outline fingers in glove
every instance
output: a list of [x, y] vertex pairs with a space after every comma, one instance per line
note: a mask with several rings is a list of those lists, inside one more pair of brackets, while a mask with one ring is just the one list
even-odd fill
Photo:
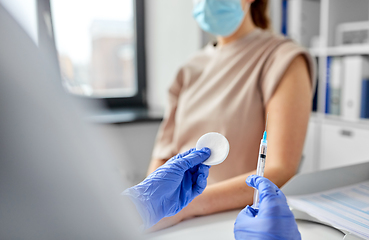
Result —
[[203, 162], [210, 157], [211, 152], [209, 148], [203, 148], [200, 150], [196, 150], [185, 156], [176, 160], [178, 163], [182, 168], [182, 170], [186, 171], [191, 168]]
[[283, 192], [279, 189], [277, 189], [277, 193], [281, 200], [284, 200], [282, 201], [287, 202], [287, 199]]
[[169, 160], [168, 161], [168, 162], [173, 160], [176, 159], [182, 158], [186, 156], [194, 151], [196, 151], [196, 148], [191, 148], [191, 149], [185, 152], [177, 154], [177, 155], [173, 157]]
[[193, 191], [194, 195], [196, 196], [202, 193], [206, 187], [207, 185], [207, 180], [209, 173], [209, 168], [211, 167], [201, 164], [199, 167], [197, 175], [197, 178], [195, 184], [192, 186], [194, 186]]
[[241, 211], [241, 213], [246, 215], [250, 217], [254, 217], [258, 214], [258, 210], [248, 205]]
[[207, 184], [207, 179], [203, 176], [205, 175], [201, 174], [198, 177], [198, 178], [196, 182], [193, 186], [193, 196], [195, 197], [201, 194], [205, 189]]
[[211, 167], [203, 164], [200, 164], [188, 170], [191, 174], [192, 176], [192, 182], [194, 183], [196, 182], [198, 177], [200, 174], [204, 174], [205, 176], [205, 178], [207, 178], [209, 174], [209, 168]]
[[255, 175], [251, 175], [246, 179], [246, 183], [250, 186], [255, 188], [258, 189], [260, 196], [260, 200], [261, 202], [263, 198], [274, 197], [278, 195], [277, 190], [279, 190], [279, 189], [276, 185], [266, 178], [259, 176]]
[[253, 223], [255, 220], [255, 216], [258, 214], [258, 210], [251, 208], [253, 207], [247, 206], [245, 208], [241, 210], [237, 217], [234, 225], [234, 229], [235, 231], [239, 230], [243, 231], [246, 229], [250, 228], [250, 223]]
[[209, 173], [210, 166], [204, 165], [205, 164], [200, 164], [198, 168], [198, 173], [200, 173], [204, 175], [206, 179], [208, 177]]

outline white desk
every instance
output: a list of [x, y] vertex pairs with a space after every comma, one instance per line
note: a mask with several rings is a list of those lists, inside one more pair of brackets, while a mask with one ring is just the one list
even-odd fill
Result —
[[[180, 223], [174, 226], [148, 235], [149, 239], [160, 240], [183, 240], [210, 239], [215, 240], [219, 239], [224, 240], [230, 240], [234, 239], [233, 230], [235, 220], [240, 210], [231, 211], [202, 217], [194, 218]], [[319, 224], [305, 221], [297, 220], [299, 230], [303, 240], [311, 240], [309, 239], [318, 240], [343, 240], [344, 234], [333, 228]]]

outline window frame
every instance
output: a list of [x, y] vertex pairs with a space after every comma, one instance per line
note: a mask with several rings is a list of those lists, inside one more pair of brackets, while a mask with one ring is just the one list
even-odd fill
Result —
[[[134, 19], [135, 41], [135, 72], [137, 88], [137, 91], [135, 95], [130, 97], [116, 97], [110, 98], [108, 97], [104, 98], [78, 95], [69, 93], [77, 98], [81, 98], [85, 100], [95, 102], [109, 109], [136, 108], [147, 108], [146, 71], [146, 61], [145, 38], [145, 0], [133, 0], [134, 4]], [[45, 22], [41, 13], [46, 12], [50, 15], [51, 19], [52, 37], [51, 42], [46, 40], [39, 43], [40, 48], [46, 47], [52, 44], [55, 53], [56, 61], [58, 61], [58, 55], [56, 47], [53, 25], [52, 24], [51, 0], [39, 0], [37, 1], [39, 33], [39, 38], [44, 39], [48, 34], [45, 26]]]

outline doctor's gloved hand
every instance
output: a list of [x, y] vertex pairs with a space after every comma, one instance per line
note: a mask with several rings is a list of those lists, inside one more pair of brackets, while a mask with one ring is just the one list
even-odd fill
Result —
[[146, 229], [152, 226], [165, 217], [173, 216], [189, 204], [192, 200], [203, 192], [207, 184], [207, 178], [209, 174], [209, 166], [202, 164], [205, 160], [209, 158], [211, 153], [209, 148], [204, 148], [199, 151], [194, 148], [184, 153], [179, 154], [169, 160], [163, 165], [150, 174], [143, 182], [124, 191], [123, 194], [129, 196], [134, 203], [144, 223], [144, 228]]
[[255, 239], [262, 240], [266, 239], [291, 240], [301, 239], [294, 216], [290, 210], [285, 196], [276, 185], [266, 178], [254, 175], [252, 175], [247, 178], [246, 183], [250, 186], [258, 189], [260, 195], [259, 211], [249, 206], [243, 209], [239, 214], [234, 225], [234, 231], [235, 239], [239, 240], [244, 239]]

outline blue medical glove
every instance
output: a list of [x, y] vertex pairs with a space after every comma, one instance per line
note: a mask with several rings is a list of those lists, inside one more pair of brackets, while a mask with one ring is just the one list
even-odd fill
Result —
[[262, 240], [266, 239], [291, 240], [301, 239], [301, 236], [298, 230], [294, 217], [287, 204], [286, 198], [282, 191], [273, 183], [269, 180], [263, 177], [252, 175], [247, 178], [246, 183], [250, 186], [258, 189], [260, 198], [259, 211], [249, 206], [243, 209], [239, 214], [234, 225], [234, 234], [236, 240], [245, 239], [251, 240], [254, 239]]
[[146, 229], [152, 226], [165, 217], [173, 216], [185, 207], [196, 197], [203, 192], [207, 184], [207, 178], [209, 174], [209, 166], [202, 164], [202, 162], [209, 158], [211, 153], [209, 148], [204, 148], [199, 151], [194, 148], [184, 153], [179, 154], [169, 160], [163, 165], [150, 174], [143, 182], [124, 191], [123, 194], [129, 196], [134, 203], [144, 223], [144, 228]]

